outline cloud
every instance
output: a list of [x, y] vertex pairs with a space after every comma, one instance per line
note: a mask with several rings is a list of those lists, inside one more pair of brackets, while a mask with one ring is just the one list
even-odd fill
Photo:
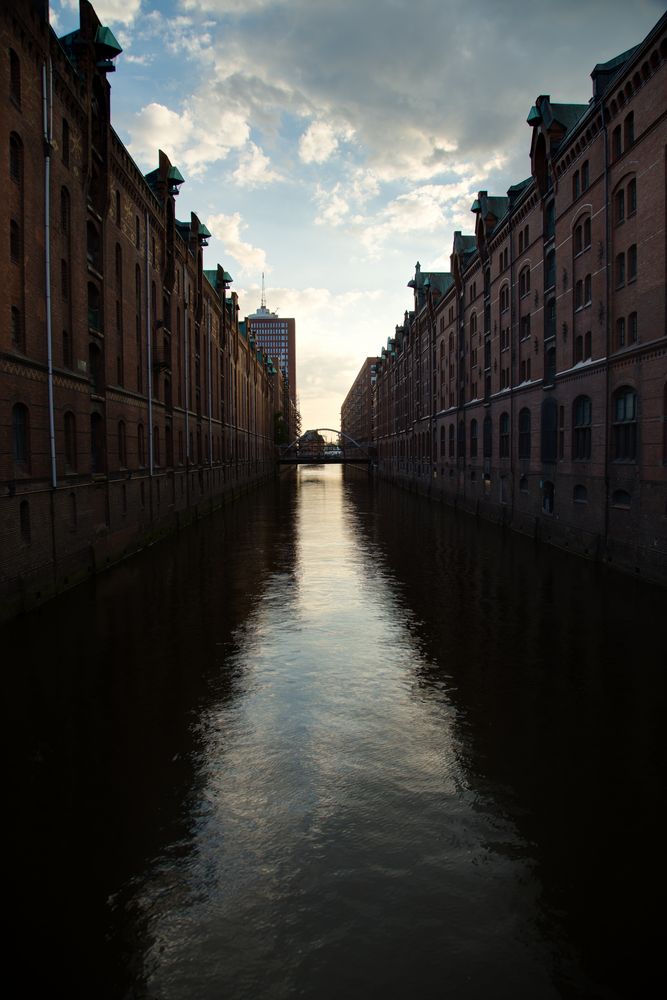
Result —
[[308, 127], [306, 131], [299, 139], [299, 155], [302, 162], [320, 164], [328, 160], [337, 149], [341, 138], [351, 138], [353, 131], [348, 128], [337, 128], [325, 121], [313, 121]]
[[237, 185], [251, 189], [267, 185], [274, 182], [282, 180], [280, 173], [273, 169], [269, 159], [254, 142], [249, 142], [247, 146], [240, 154], [238, 166], [232, 176]]
[[266, 256], [265, 251], [250, 244], [241, 239], [241, 231], [245, 226], [239, 212], [230, 215], [220, 214], [210, 216], [206, 223], [214, 238], [220, 240], [224, 248], [224, 255], [229, 255], [238, 263], [243, 271], [257, 273], [266, 270]]
[[[102, 24], [117, 23], [131, 25], [135, 20], [141, 8], [141, 0], [95, 0], [94, 5], [95, 12]], [[79, 8], [79, 0], [61, 0], [61, 6], [77, 12]]]
[[208, 166], [227, 157], [231, 149], [243, 146], [249, 135], [249, 126], [243, 117], [232, 111], [206, 109], [200, 100], [194, 99], [180, 113], [172, 110], [164, 105], [154, 102], [142, 108], [135, 116], [129, 127], [130, 138], [129, 149], [133, 156], [142, 164], [153, 165], [157, 162], [157, 151], [161, 147], [173, 161], [178, 164], [184, 173], [195, 176], [203, 174]]

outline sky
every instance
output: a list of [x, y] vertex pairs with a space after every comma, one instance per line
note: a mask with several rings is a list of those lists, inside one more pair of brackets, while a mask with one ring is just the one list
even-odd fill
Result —
[[[367, 356], [377, 355], [413, 303], [408, 283], [419, 260], [424, 270], [448, 271], [454, 230], [474, 231], [470, 207], [479, 189], [498, 196], [530, 174], [528, 113], [538, 94], [550, 94], [554, 101], [584, 103], [591, 97], [591, 69], [641, 41], [665, 10], [662, 0], [230, 0], [98, 0], [92, 5], [123, 47], [110, 80], [112, 124], [143, 172], [156, 168], [161, 147], [185, 177], [175, 210], [182, 220], [193, 210], [214, 234], [205, 253], [205, 268], [221, 263], [233, 276], [242, 316], [253, 313], [260, 304], [263, 271], [268, 309], [297, 321], [297, 395], [304, 428], [339, 427], [341, 403]], [[59, 35], [78, 26], [78, 0], [51, 0], [51, 23]]]

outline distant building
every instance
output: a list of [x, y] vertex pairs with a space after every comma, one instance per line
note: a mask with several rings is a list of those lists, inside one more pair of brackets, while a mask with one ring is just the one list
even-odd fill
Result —
[[353, 439], [363, 448], [369, 447], [372, 443], [375, 435], [373, 423], [374, 417], [373, 394], [376, 378], [377, 365], [380, 359], [376, 357], [368, 357], [364, 363], [341, 407], [341, 431]]
[[253, 338], [255, 343], [274, 363], [281, 373], [283, 378], [284, 394], [282, 412], [288, 431], [290, 441], [295, 440], [298, 430], [296, 375], [295, 318], [282, 318], [267, 308], [263, 291], [261, 304], [257, 311], [246, 318], [246, 323], [249, 335]]

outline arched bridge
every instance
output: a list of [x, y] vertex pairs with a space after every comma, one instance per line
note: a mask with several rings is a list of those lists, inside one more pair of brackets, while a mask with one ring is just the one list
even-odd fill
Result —
[[309, 464], [346, 464], [369, 465], [373, 460], [373, 449], [356, 441], [352, 437], [338, 429], [326, 428], [318, 428], [307, 431], [290, 444], [279, 448], [278, 463], [284, 465]]

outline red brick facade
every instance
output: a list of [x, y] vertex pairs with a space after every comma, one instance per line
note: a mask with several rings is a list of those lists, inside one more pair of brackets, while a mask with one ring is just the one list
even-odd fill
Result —
[[82, 0], [80, 31], [59, 41], [49, 26], [45, 0], [17, 0], [0, 11], [0, 121], [5, 153], [1, 161], [5, 247], [0, 259], [0, 600], [3, 616], [11, 615], [101, 568], [220, 502], [223, 496], [271, 474], [274, 468], [274, 376], [265, 356], [247, 339], [226, 271], [203, 271], [203, 250], [208, 232], [194, 214], [183, 224], [176, 219], [176, 197], [182, 177], [160, 151], [157, 169], [144, 178], [110, 125], [108, 73], [117, 51], [88, 3]]
[[666, 173], [667, 17], [663, 17], [641, 45], [593, 71], [593, 100], [581, 105], [554, 104], [548, 96], [539, 96], [527, 122], [532, 126], [531, 177], [497, 198], [481, 191], [472, 208], [476, 218], [474, 235], [455, 234], [450, 273], [425, 273], [418, 267], [413, 282], [415, 306], [383, 350], [376, 388], [377, 439], [380, 473], [519, 530], [655, 580], [667, 582], [667, 470]]
[[341, 429], [344, 434], [350, 437], [365, 449], [372, 446], [375, 438], [373, 396], [373, 391], [375, 386], [378, 357], [369, 357], [365, 361], [341, 407]]

